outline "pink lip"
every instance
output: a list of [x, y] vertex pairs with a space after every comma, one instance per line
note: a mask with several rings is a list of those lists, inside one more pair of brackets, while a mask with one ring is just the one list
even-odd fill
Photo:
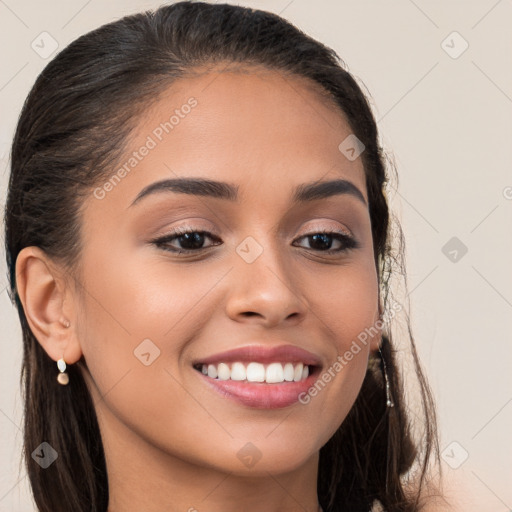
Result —
[[222, 362], [257, 362], [261, 363], [284, 362], [298, 363], [301, 362], [310, 366], [321, 366], [321, 361], [319, 357], [310, 352], [293, 345], [282, 345], [275, 347], [270, 347], [259, 345], [251, 345], [249, 346], [241, 347], [224, 352], [215, 354], [196, 361], [192, 364], [216, 364]]
[[[271, 347], [259, 345], [250, 345], [219, 353], [203, 358], [193, 363], [204, 382], [225, 397], [229, 398], [243, 405], [259, 409], [275, 409], [290, 406], [298, 401], [302, 393], [306, 393], [316, 380], [322, 363], [319, 357], [308, 351], [292, 345], [282, 345], [275, 347]], [[216, 364], [222, 362], [254, 362], [262, 363], [285, 362], [297, 363], [302, 362], [310, 367], [310, 374], [305, 380], [297, 382], [287, 382], [270, 384], [253, 382], [213, 379], [200, 372], [200, 365]]]
[[309, 388], [313, 386], [318, 377], [318, 368], [303, 381], [295, 382], [285, 382], [278, 384], [259, 383], [243, 381], [221, 380], [211, 378], [197, 371], [197, 373], [205, 382], [222, 395], [243, 405], [258, 409], [276, 409], [286, 407], [298, 402], [300, 398], [306, 394]]

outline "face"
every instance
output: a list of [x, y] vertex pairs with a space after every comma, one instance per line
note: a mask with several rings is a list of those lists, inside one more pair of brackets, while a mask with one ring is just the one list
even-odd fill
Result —
[[[152, 446], [165, 460], [175, 459], [225, 471], [252, 474], [292, 470], [311, 459], [339, 427], [356, 399], [366, 371], [369, 351], [377, 347], [378, 335], [361, 344], [357, 337], [378, 320], [378, 287], [362, 158], [349, 159], [337, 148], [352, 132], [343, 115], [303, 80], [256, 68], [248, 72], [210, 72], [174, 83], [142, 116], [127, 151], [106, 182], [100, 184], [84, 202], [80, 303], [77, 333], [88, 368], [86, 375], [107, 445], [123, 438], [141, 446]], [[243, 455], [261, 457], [253, 467], [244, 464]]]

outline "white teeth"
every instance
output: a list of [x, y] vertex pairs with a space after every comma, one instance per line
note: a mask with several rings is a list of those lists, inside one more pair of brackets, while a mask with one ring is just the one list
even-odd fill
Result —
[[241, 381], [246, 380], [246, 371], [245, 367], [242, 363], [238, 362], [237, 362], [232, 365], [231, 372], [231, 379], [234, 380]]
[[268, 365], [266, 370], [265, 379], [267, 383], [279, 383], [284, 381], [284, 375], [283, 366], [279, 363], [272, 363]]
[[261, 363], [250, 362], [247, 367], [247, 380], [250, 382], [263, 382], [265, 379], [265, 367]]
[[306, 379], [309, 374], [309, 367], [301, 363], [282, 363], [276, 362], [266, 365], [255, 362], [250, 362], [247, 365], [241, 362], [233, 362], [231, 368], [225, 363], [202, 365], [201, 372], [211, 378], [222, 380], [227, 380], [257, 382], [265, 382], [270, 384], [277, 383], [299, 381]]
[[292, 363], [286, 363], [284, 367], [284, 380], [290, 382], [294, 380], [294, 367]]
[[224, 363], [219, 363], [218, 368], [217, 366], [218, 378], [220, 380], [226, 380], [230, 379], [230, 370], [228, 365]]
[[[217, 367], [214, 365], [213, 364], [209, 364], [207, 368], [207, 373], [209, 377], [213, 378], [217, 378]], [[205, 366], [207, 365], [203, 365], [203, 369]]]
[[294, 373], [294, 381], [296, 382], [301, 380], [302, 379], [303, 365], [304, 364], [300, 363], [299, 364], [295, 366]]

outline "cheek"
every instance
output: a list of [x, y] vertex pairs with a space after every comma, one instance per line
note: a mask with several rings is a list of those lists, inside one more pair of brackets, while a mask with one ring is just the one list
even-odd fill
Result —
[[101, 351], [108, 350], [123, 352], [132, 352], [145, 339], [149, 338], [162, 349], [161, 340], [180, 337], [175, 335], [189, 320], [189, 314], [194, 310], [216, 282], [216, 275], [207, 275], [177, 269], [173, 272], [169, 272], [169, 263], [164, 261], [152, 261], [150, 265], [139, 263], [136, 258], [130, 260], [125, 257], [113, 260], [106, 254], [102, 259], [101, 268], [84, 270], [86, 289], [84, 295], [83, 324], [89, 326], [85, 338]]
[[[86, 268], [84, 272], [87, 289], [83, 295], [79, 336], [91, 378], [87, 380], [95, 401], [99, 420], [112, 425], [114, 416], [140, 436], [161, 444], [162, 449], [172, 450], [190, 458], [194, 450], [184, 441], [184, 432], [200, 432], [206, 429], [217, 437], [225, 436], [225, 432], [202, 405], [201, 395], [192, 400], [184, 384], [179, 365], [182, 351], [194, 334], [209, 317], [201, 306], [201, 301], [219, 278], [211, 273], [194, 278], [182, 271], [171, 275], [164, 262], [137, 267], [137, 262], [122, 260], [119, 264], [105, 255], [100, 269]], [[110, 426], [102, 430], [106, 436], [114, 429]]]
[[[164, 260], [154, 260], [149, 264], [143, 260], [123, 258], [116, 254], [103, 252], [101, 256], [102, 266], [84, 266], [83, 281], [86, 285], [83, 297], [79, 337], [87, 364], [94, 386], [93, 391], [102, 395], [108, 393], [110, 408], [125, 407], [126, 416], [130, 417], [130, 408], [137, 404], [137, 415], [143, 411], [148, 418], [156, 414], [155, 423], [162, 412], [162, 404], [173, 404], [184, 393], [180, 386], [184, 350], [210, 320], [214, 309], [218, 308], [214, 291], [215, 286], [225, 273], [225, 269], [203, 272], [185, 270]], [[203, 417], [204, 411], [194, 406], [195, 401], [189, 401], [192, 408], [189, 413], [209, 424], [212, 418]], [[88, 261], [95, 261], [90, 256]]]
[[325, 331], [325, 337], [332, 340], [332, 354], [330, 362], [317, 379], [315, 389], [310, 393], [311, 403], [322, 394], [322, 398], [318, 403], [322, 409], [332, 411], [334, 419], [332, 434], [345, 418], [356, 399], [367, 371], [369, 352], [376, 347], [382, 335], [378, 318], [378, 287], [375, 267], [370, 263], [366, 264], [362, 263], [341, 269], [336, 279], [316, 280], [316, 287], [323, 285], [323, 293], [317, 293], [317, 299], [310, 304]]
[[[355, 264], [341, 269], [336, 276], [328, 276], [321, 282], [323, 293], [318, 293], [316, 301], [313, 306], [315, 311], [321, 312], [323, 322], [335, 336], [338, 354], [342, 354], [349, 349], [355, 352], [367, 354], [373, 343], [379, 340], [381, 335], [379, 322], [377, 322], [379, 315], [379, 291], [375, 266], [369, 261], [362, 260]], [[354, 345], [359, 345], [360, 351], [353, 349]], [[316, 288], [321, 284], [317, 281]]]

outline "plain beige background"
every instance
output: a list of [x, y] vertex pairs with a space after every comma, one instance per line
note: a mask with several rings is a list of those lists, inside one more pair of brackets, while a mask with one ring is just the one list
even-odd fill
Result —
[[[400, 182], [392, 203], [406, 233], [408, 274], [412, 321], [419, 349], [438, 403], [444, 468], [449, 480], [456, 479], [461, 511], [504, 512], [512, 510], [512, 445], [510, 438], [512, 415], [511, 329], [512, 325], [512, 65], [512, 0], [445, 1], [409, 0], [319, 0], [245, 0], [239, 4], [277, 12], [315, 38], [334, 48], [369, 92], [385, 148], [394, 155]], [[1, 123], [0, 142], [1, 203], [5, 202], [11, 137], [23, 102], [38, 73], [51, 58], [39, 55], [31, 46], [48, 32], [61, 48], [85, 32], [124, 15], [160, 5], [159, 1], [83, 0], [0, 0], [0, 34], [2, 53], [0, 84]], [[18, 476], [21, 435], [21, 402], [18, 384], [21, 360], [21, 333], [16, 314], [6, 294], [5, 258], [2, 253], [0, 285], [1, 342], [0, 347], [0, 511], [34, 512], [25, 471]]]

